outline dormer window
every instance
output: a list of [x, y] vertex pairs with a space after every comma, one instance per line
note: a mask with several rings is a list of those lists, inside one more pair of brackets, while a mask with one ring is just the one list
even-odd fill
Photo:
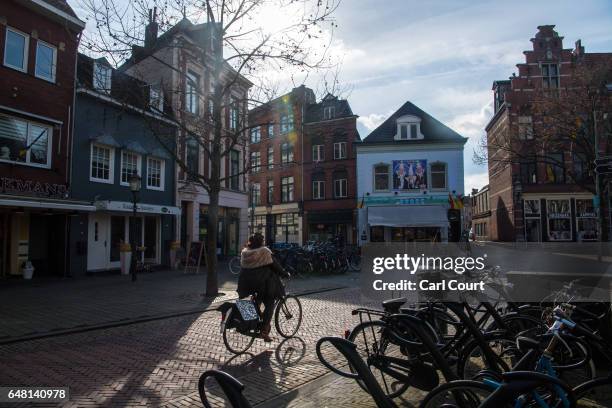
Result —
[[396, 120], [397, 126], [397, 132], [394, 139], [397, 140], [416, 140], [423, 139], [423, 135], [421, 132], [420, 127], [421, 119], [418, 117], [410, 115], [406, 115], [401, 117]]
[[324, 107], [324, 120], [329, 120], [335, 117], [335, 107], [333, 106], [327, 106], [329, 107]]
[[164, 102], [163, 98], [163, 94], [160, 86], [150, 85], [150, 92], [149, 105], [152, 110], [163, 111], [163, 106]]
[[94, 70], [93, 82], [94, 88], [98, 90], [106, 93], [110, 93], [111, 89], [112, 69], [105, 65], [94, 61]]

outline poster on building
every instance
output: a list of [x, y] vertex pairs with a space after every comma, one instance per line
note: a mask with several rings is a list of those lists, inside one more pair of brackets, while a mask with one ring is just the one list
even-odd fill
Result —
[[405, 191], [423, 189], [427, 188], [427, 160], [393, 160], [393, 186], [394, 190]]

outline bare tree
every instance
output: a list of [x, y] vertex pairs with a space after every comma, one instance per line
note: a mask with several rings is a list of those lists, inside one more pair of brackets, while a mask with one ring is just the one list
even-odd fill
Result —
[[[474, 152], [474, 163], [479, 164], [488, 163], [490, 174], [508, 166], [513, 166], [522, 183], [563, 183], [572, 184], [583, 190], [596, 194], [597, 190], [594, 164], [596, 157], [610, 154], [612, 129], [612, 99], [609, 87], [612, 82], [612, 70], [607, 64], [591, 64], [582, 62], [574, 65], [570, 80], [562, 88], [548, 89], [535, 89], [529, 98], [512, 107], [517, 115], [503, 131], [483, 136]], [[600, 216], [601, 232], [605, 230]]]
[[[93, 28], [85, 33], [81, 44], [90, 55], [106, 57], [128, 73], [159, 87], [149, 92], [159, 92], [171, 101], [160, 102], [151, 95], [151, 109], [177, 123], [179, 128], [177, 143], [178, 149], [168, 146], [168, 151], [176, 162], [184, 178], [191, 184], [199, 186], [208, 194], [207, 250], [208, 266], [206, 294], [213, 297], [218, 291], [216, 264], [216, 242], [219, 214], [219, 195], [225, 185], [239, 182], [252, 166], [247, 157], [249, 130], [261, 124], [247, 124], [247, 108], [273, 99], [276, 89], [274, 77], [280, 75], [293, 79], [316, 70], [327, 69], [333, 66], [328, 50], [336, 23], [332, 17], [339, 4], [339, 0], [139, 0], [128, 2], [117, 0], [81, 0], [81, 7]], [[222, 168], [228, 157], [235, 150], [243, 152], [242, 168], [237, 172], [223, 175]], [[186, 66], [192, 62], [204, 67], [206, 83], [190, 73]], [[189, 146], [203, 153], [207, 166], [194, 165]], [[168, 31], [180, 31], [177, 27], [185, 30], [172, 37]], [[179, 63], [169, 56], [180, 55]], [[158, 28], [165, 33], [157, 37]]]

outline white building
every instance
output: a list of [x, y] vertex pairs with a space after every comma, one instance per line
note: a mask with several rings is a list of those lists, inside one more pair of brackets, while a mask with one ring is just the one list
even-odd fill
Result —
[[457, 221], [449, 222], [450, 201], [464, 194], [464, 171], [463, 150], [466, 139], [411, 103], [407, 102], [361, 142], [357, 144], [357, 175], [359, 208], [359, 244], [367, 242], [446, 241], [458, 240], [461, 232], [461, 217], [457, 214]]

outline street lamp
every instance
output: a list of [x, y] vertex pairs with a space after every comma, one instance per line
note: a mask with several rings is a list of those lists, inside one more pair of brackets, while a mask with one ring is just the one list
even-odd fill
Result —
[[273, 208], [272, 203], [268, 202], [266, 206], [266, 244], [267, 246], [271, 246], [273, 244], [273, 240], [272, 236], [273, 232], [272, 219], [273, 219], [272, 214], [272, 210]]
[[133, 211], [133, 215], [130, 221], [131, 254], [130, 273], [132, 282], [136, 281], [137, 277], [136, 264], [137, 264], [136, 257], [137, 256], [136, 239], [135, 223], [137, 212], [137, 207], [138, 195], [141, 189], [141, 177], [135, 171], [129, 178], [129, 186], [132, 193]]

